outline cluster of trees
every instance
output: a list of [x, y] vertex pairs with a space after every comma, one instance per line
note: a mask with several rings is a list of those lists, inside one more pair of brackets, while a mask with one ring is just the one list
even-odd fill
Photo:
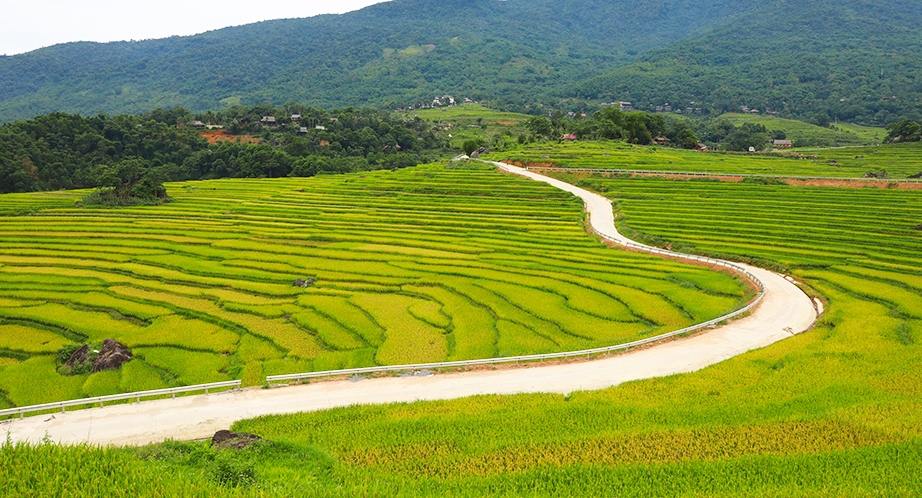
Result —
[[672, 145], [683, 148], [695, 148], [699, 142], [699, 138], [687, 120], [671, 118], [658, 114], [652, 114], [640, 111], [624, 112], [615, 107], [607, 107], [594, 113], [591, 118], [585, 119], [582, 116], [571, 118], [556, 110], [549, 116], [537, 116], [530, 119], [526, 125], [529, 131], [535, 138], [556, 139], [565, 134], [575, 135], [579, 139], [608, 139], [615, 140], [622, 139], [630, 143], [645, 145], [652, 144], [658, 139], [664, 138]]
[[[419, 120], [403, 120], [390, 113], [349, 108], [331, 112], [291, 104], [282, 109], [269, 106], [234, 107], [219, 113], [193, 114], [182, 108], [154, 111], [139, 115], [89, 116], [56, 113], [0, 126], [0, 193], [97, 187], [105, 187], [143, 197], [162, 196], [155, 187], [165, 181], [234, 177], [310, 176], [320, 174], [403, 167], [423, 162], [425, 151], [447, 146], [429, 130], [429, 124]], [[195, 121], [222, 127], [229, 132], [248, 133], [245, 140], [231, 140], [210, 144], [201, 135], [203, 129], [192, 125]], [[276, 124], [263, 122], [265, 116], [276, 116]], [[291, 120], [293, 114], [301, 114], [302, 118]]]
[[888, 132], [887, 142], [919, 142], [922, 138], [922, 123], [913, 121], [908, 119], [906, 119], [889, 124], [886, 128]]
[[710, 147], [725, 151], [749, 151], [751, 148], [761, 152], [770, 146], [772, 140], [782, 140], [786, 138], [786, 132], [779, 130], [768, 130], [763, 124], [747, 123], [736, 126], [727, 120], [718, 119], [697, 122], [696, 128], [703, 142]]

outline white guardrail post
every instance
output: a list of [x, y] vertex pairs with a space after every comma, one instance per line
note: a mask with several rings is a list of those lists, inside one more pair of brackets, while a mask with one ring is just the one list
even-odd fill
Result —
[[26, 406], [0, 410], [0, 417], [18, 415], [22, 419], [26, 413], [60, 409], [63, 414], [68, 407], [91, 405], [98, 403], [103, 408], [106, 402], [135, 399], [138, 404], [144, 398], [170, 395], [173, 399], [177, 393], [204, 391], [207, 395], [212, 389], [233, 388], [239, 388], [241, 384], [240, 380], [221, 382], [138, 392], [128, 393], [58, 402], [36, 405]]
[[[730, 268], [747, 277], [759, 287], [759, 294], [755, 300], [743, 308], [712, 320], [675, 331], [640, 340], [612, 346], [583, 350], [566, 352], [473, 360], [405, 365], [398, 365], [302, 373], [294, 374], [267, 376], [266, 381], [271, 386], [273, 382], [301, 381], [306, 379], [394, 372], [402, 372], [499, 364], [567, 358], [582, 356], [589, 357], [594, 354], [602, 354], [629, 349], [707, 328], [746, 313], [758, 305], [764, 297], [765, 291], [764, 283], [749, 271], [735, 263], [703, 256], [688, 255], [628, 241], [623, 241], [595, 232], [600, 236], [617, 244], [651, 253], [683, 259], [701, 261]], [[554, 168], [537, 168], [546, 170]]]

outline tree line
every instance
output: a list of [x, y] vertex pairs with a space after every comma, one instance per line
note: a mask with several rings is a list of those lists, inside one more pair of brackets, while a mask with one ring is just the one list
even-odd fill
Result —
[[[426, 161], [425, 152], [447, 146], [430, 131], [428, 124], [420, 120], [405, 120], [383, 111], [350, 108], [329, 111], [297, 105], [278, 107], [259, 105], [251, 107], [237, 106], [215, 113], [194, 114], [183, 108], [161, 109], [138, 115], [94, 116], [54, 113], [0, 126], [0, 193], [23, 192], [83, 188], [147, 185], [155, 195], [161, 182], [232, 177], [269, 177], [302, 176], [405, 167]], [[201, 135], [209, 128], [227, 132], [222, 141], [210, 143]]]

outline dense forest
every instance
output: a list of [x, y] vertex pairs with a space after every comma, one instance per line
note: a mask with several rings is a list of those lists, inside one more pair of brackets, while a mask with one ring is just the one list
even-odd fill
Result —
[[491, 107], [538, 114], [538, 109], [595, 110], [600, 102], [631, 101], [638, 110], [652, 110], [667, 103], [684, 113], [711, 115], [747, 107], [820, 123], [830, 120], [882, 124], [903, 118], [922, 119], [922, 63], [916, 55], [922, 48], [922, 13], [913, 0], [870, 2], [866, 0], [586, 0], [581, 2], [466, 0], [392, 0], [349, 14], [264, 22], [191, 36], [136, 42], [63, 44], [12, 57], [0, 57], [0, 122], [26, 119], [49, 112], [95, 113], [145, 113], [157, 107], [183, 106], [195, 111], [220, 110], [234, 105], [279, 104], [296, 101], [324, 108], [368, 105], [388, 109], [422, 105], [443, 94], [488, 103]]
[[637, 108], [650, 110], [668, 103], [676, 109], [715, 114], [740, 110], [743, 106], [820, 123], [836, 120], [881, 125], [903, 118], [922, 119], [922, 60], [917, 55], [922, 49], [922, 13], [914, 0], [882, 2], [827, 0], [792, 1], [775, 0], [735, 17], [728, 23], [663, 49], [655, 50], [641, 56], [638, 61], [577, 86], [574, 92], [586, 98], [631, 100]]
[[91, 116], [57, 113], [0, 126], [0, 193], [97, 187], [117, 187], [120, 182], [157, 184], [166, 181], [236, 177], [312, 176], [319, 174], [405, 167], [425, 161], [424, 152], [445, 146], [431, 133], [429, 124], [421, 121], [400, 119], [389, 113], [348, 108], [333, 112], [297, 105], [289, 105], [282, 108], [261, 105], [250, 107], [238, 106], [216, 113], [193, 114], [183, 108], [159, 109], [139, 115]]

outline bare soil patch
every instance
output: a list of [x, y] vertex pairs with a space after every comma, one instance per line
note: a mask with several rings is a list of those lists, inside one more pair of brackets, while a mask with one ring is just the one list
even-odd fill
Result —
[[222, 130], [210, 131], [201, 133], [201, 136], [207, 140], [211, 144], [215, 144], [221, 141], [239, 141], [242, 143], [259, 143], [258, 139], [249, 135], [234, 135]]

